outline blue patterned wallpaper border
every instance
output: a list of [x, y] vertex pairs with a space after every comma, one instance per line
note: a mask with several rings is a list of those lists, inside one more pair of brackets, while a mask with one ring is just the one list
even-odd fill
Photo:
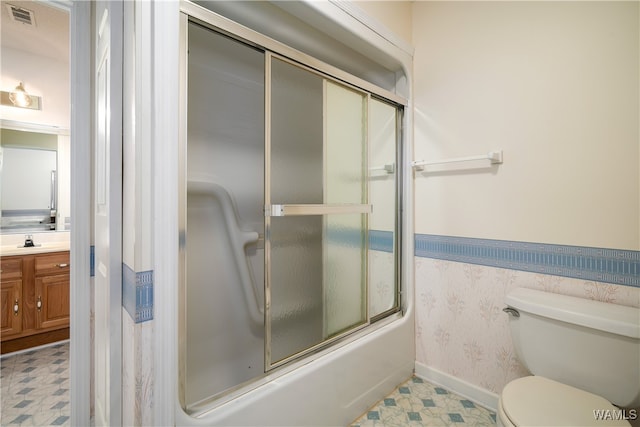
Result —
[[136, 323], [148, 321], [153, 319], [153, 270], [140, 272], [134, 272], [127, 264], [122, 263], [122, 305]]
[[394, 243], [394, 233], [390, 231], [369, 230], [369, 249], [372, 250], [393, 253]]
[[[328, 234], [328, 238], [331, 243], [354, 247], [360, 247], [364, 236], [362, 230], [353, 228], [355, 229], [342, 229], [338, 230], [334, 229], [329, 229]], [[369, 230], [368, 234], [370, 250], [393, 253], [394, 243], [394, 235], [392, 231]]]
[[95, 277], [95, 247], [96, 246], [92, 245], [90, 247], [90, 277]]
[[640, 287], [640, 251], [610, 249], [522, 242], [445, 236], [435, 235], [415, 234], [415, 256], [438, 259], [554, 275], [636, 287]]

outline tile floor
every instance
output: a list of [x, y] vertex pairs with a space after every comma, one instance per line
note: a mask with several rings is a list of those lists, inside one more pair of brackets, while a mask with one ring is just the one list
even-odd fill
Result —
[[70, 413], [69, 402], [69, 341], [59, 344], [22, 353], [5, 355], [0, 360], [1, 405], [0, 425], [5, 426], [19, 425], [24, 426], [68, 426]]
[[496, 417], [495, 413], [441, 387], [432, 384], [417, 377], [413, 377], [399, 386], [395, 391], [378, 403], [353, 423], [350, 427], [366, 427], [377, 426], [390, 427], [419, 426], [455, 426], [459, 427], [480, 426], [496, 426]]
[[[0, 425], [5, 426], [69, 426], [69, 343], [65, 343], [17, 354], [3, 356], [0, 361], [1, 399], [2, 403]], [[416, 377], [412, 377], [353, 423], [351, 427], [455, 426], [459, 427], [478, 426], [495, 426], [496, 415], [491, 411], [477, 405], [462, 397]]]

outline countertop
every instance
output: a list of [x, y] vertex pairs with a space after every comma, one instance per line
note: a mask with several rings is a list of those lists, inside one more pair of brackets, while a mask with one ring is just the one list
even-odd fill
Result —
[[27, 247], [19, 247], [16, 245], [8, 245], [0, 246], [0, 255], [5, 256], [28, 255], [46, 253], [51, 252], [68, 251], [70, 248], [69, 242], [50, 242], [46, 243], [42, 243], [41, 246]]

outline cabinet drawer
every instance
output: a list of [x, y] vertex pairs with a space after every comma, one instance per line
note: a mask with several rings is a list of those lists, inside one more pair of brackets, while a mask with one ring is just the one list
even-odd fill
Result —
[[4, 280], [20, 278], [22, 277], [22, 258], [3, 258], [0, 262], [1, 265], [0, 270], [1, 270], [0, 275], [1, 279]]
[[69, 252], [60, 252], [56, 253], [36, 256], [35, 261], [35, 275], [38, 276], [63, 273], [64, 272], [69, 272], [70, 268], [69, 257]]

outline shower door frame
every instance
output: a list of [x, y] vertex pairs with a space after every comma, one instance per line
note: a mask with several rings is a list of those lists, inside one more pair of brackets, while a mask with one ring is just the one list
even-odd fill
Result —
[[[227, 402], [237, 395], [262, 384], [273, 378], [274, 369], [283, 374], [295, 368], [299, 363], [307, 363], [301, 358], [313, 355], [319, 356], [330, 350], [334, 343], [347, 343], [359, 338], [353, 334], [365, 328], [373, 331], [403, 317], [407, 308], [403, 306], [402, 285], [402, 219], [403, 157], [403, 141], [402, 126], [404, 114], [409, 105], [407, 99], [299, 51], [186, 0], [182, 0], [180, 6], [181, 53], [180, 58], [180, 91], [179, 190], [178, 200], [180, 205], [178, 222], [180, 239], [179, 274], [179, 306], [186, 307], [186, 296], [184, 290], [186, 286], [186, 192], [187, 114], [188, 26], [191, 22], [264, 52], [265, 56], [265, 240], [265, 352], [265, 374], [214, 395], [206, 401]], [[366, 204], [355, 207], [343, 207], [335, 205], [267, 205], [270, 183], [269, 174], [270, 151], [269, 139], [271, 117], [267, 87], [271, 79], [269, 62], [274, 58], [278, 58], [343, 86], [366, 94], [367, 105], [373, 97], [396, 107], [395, 201], [396, 211], [393, 243], [395, 299], [394, 307], [369, 318], [368, 288], [365, 295], [366, 316], [363, 323], [337, 335], [272, 364], [267, 354], [269, 327], [267, 329], [269, 296], [268, 264], [269, 260], [267, 248], [269, 217], [281, 215], [275, 210], [279, 206], [307, 214], [311, 212], [338, 213], [347, 210], [351, 213], [367, 213]], [[183, 384], [186, 367], [185, 353], [186, 341], [180, 338], [178, 352], [179, 384]], [[180, 405], [188, 412], [185, 400], [185, 387], [180, 385], [178, 395]], [[178, 331], [186, 330], [186, 315], [179, 313]], [[367, 241], [365, 252], [369, 250]]]

